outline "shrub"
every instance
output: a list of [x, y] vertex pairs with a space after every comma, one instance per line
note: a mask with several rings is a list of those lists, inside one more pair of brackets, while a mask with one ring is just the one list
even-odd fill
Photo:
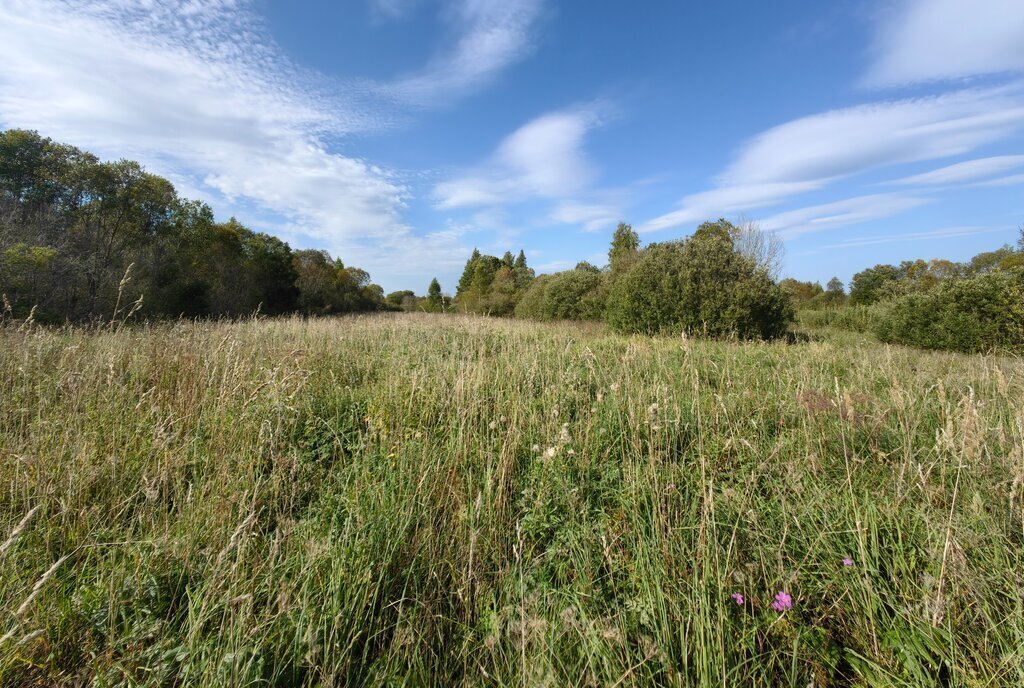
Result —
[[643, 251], [634, 265], [614, 284], [607, 304], [606, 319], [615, 330], [625, 333], [655, 333], [668, 330], [680, 330], [713, 336], [734, 335], [744, 338], [771, 338], [783, 334], [793, 316], [789, 296], [771, 278], [768, 273], [738, 251], [733, 241], [734, 229], [730, 223], [720, 220], [714, 223], [703, 223], [687, 241], [653, 244]]
[[584, 268], [576, 269], [539, 277], [531, 285], [524, 294], [515, 311], [516, 317], [540, 320], [601, 320], [604, 309], [604, 291], [605, 275], [598, 271]]
[[875, 329], [877, 336], [885, 342], [911, 345], [929, 349], [939, 349], [966, 352], [980, 352], [996, 350], [1024, 351], [1024, 269], [1000, 270], [964, 279], [950, 280], [927, 292], [909, 294], [895, 299]]

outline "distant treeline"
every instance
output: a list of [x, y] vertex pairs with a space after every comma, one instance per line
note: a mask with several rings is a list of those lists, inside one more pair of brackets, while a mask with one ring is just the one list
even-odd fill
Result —
[[883, 341], [927, 348], [967, 352], [1002, 351], [1024, 351], [1024, 229], [1023, 225], [1017, 247], [1005, 245], [992, 251], [983, 252], [962, 263], [939, 259], [906, 261], [898, 265], [880, 264], [856, 273], [852, 278], [848, 295], [839, 279], [832, 279], [824, 290], [820, 284], [788, 279], [781, 283], [802, 312], [802, 319], [811, 324], [835, 326], [860, 331], [872, 331]]
[[[94, 155], [24, 130], [0, 131], [0, 290], [3, 313], [45, 322], [84, 321], [122, 317], [131, 312], [150, 317], [211, 317], [293, 313], [326, 314], [403, 308], [402, 294], [386, 297], [367, 272], [319, 250], [294, 250], [278, 238], [251, 230], [234, 219], [216, 223], [209, 205], [179, 197], [170, 181], [145, 171], [134, 161], [102, 162]], [[422, 300], [421, 309], [443, 310], [439, 285], [434, 296]]]

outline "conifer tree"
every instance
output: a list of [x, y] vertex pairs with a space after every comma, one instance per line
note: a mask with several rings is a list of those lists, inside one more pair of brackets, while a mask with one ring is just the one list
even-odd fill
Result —
[[431, 312], [442, 312], [444, 309], [443, 297], [440, 285], [436, 277], [432, 279], [428, 288], [427, 303], [427, 309]]

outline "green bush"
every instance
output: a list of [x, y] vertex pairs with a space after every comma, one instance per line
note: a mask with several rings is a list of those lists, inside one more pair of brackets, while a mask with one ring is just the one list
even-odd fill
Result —
[[783, 335], [794, 315], [788, 294], [751, 260], [740, 254], [733, 241], [734, 229], [730, 223], [720, 220], [714, 223], [703, 223], [687, 241], [654, 244], [646, 248], [629, 270], [614, 283], [608, 300], [606, 318], [611, 328], [624, 333], [654, 333], [672, 330], [716, 336], [734, 335], [743, 338], [770, 338]]
[[931, 291], [908, 294], [896, 299], [875, 328], [875, 332], [882, 341], [926, 348], [968, 352], [981, 352], [997, 350], [1024, 351], [1024, 268], [996, 271], [970, 278], [946, 281]]
[[603, 317], [605, 275], [599, 271], [583, 268], [576, 269], [543, 276], [536, 279], [525, 292], [514, 313], [517, 317], [544, 321], [557, 320], [599, 320]]

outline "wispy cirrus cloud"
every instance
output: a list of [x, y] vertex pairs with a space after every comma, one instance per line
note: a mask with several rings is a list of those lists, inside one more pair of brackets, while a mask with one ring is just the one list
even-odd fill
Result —
[[956, 226], [918, 232], [908, 232], [896, 234], [876, 235], [853, 238], [821, 247], [825, 249], [837, 249], [861, 247], [865, 246], [918, 241], [925, 240], [935, 240], [1000, 232], [1006, 231], [1007, 227], [1001, 226]]
[[871, 103], [803, 117], [766, 130], [742, 146], [738, 156], [719, 177], [717, 188], [684, 197], [678, 209], [641, 224], [640, 231], [655, 231], [688, 224], [710, 217], [729, 216], [738, 212], [777, 205], [809, 191], [820, 190], [841, 179], [886, 166], [944, 158], [968, 153], [986, 144], [999, 141], [1024, 128], [1024, 95], [1020, 84], [998, 88], [966, 89], [937, 96]]
[[587, 232], [608, 231], [616, 226], [623, 216], [620, 205], [596, 203], [572, 202], [566, 202], [557, 206], [551, 214], [551, 219], [557, 222], [568, 225], [577, 225]]
[[[491, 79], [497, 73], [522, 59], [531, 52], [534, 46], [535, 30], [540, 18], [543, 5], [542, 0], [460, 0], [449, 4], [446, 14], [453, 34], [452, 47], [437, 54], [426, 67], [419, 71], [382, 85], [382, 90], [401, 101], [426, 105], [443, 105], [450, 99], [479, 87]], [[376, 0], [390, 6], [399, 0]]]
[[973, 76], [1024, 71], [1024, 4], [1018, 0], [904, 0], [879, 16], [874, 59], [865, 79], [867, 86], [892, 87], [921, 82], [960, 79]]
[[953, 164], [924, 173], [907, 177], [893, 181], [893, 184], [913, 186], [942, 185], [962, 183], [994, 176], [1007, 171], [1024, 167], [1024, 155], [1004, 155], [971, 160]]
[[763, 230], [777, 232], [783, 239], [790, 239], [807, 234], [889, 217], [929, 203], [934, 199], [926, 197], [897, 194], [870, 194], [778, 213], [761, 219], [758, 223]]
[[1024, 174], [1016, 174], [975, 183], [974, 186], [985, 187], [997, 187], [1012, 186], [1024, 184]]

